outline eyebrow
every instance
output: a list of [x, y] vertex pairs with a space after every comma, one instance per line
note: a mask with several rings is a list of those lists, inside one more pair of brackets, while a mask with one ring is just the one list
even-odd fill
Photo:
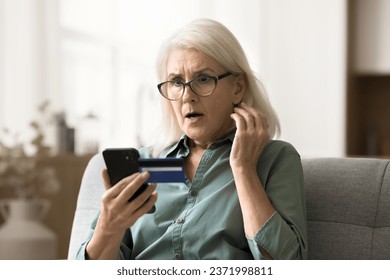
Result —
[[[206, 67], [208, 68], [203, 68], [192, 73], [192, 77], [195, 77], [205, 72], [209, 71], [215, 73], [216, 73], [213, 69]], [[181, 78], [182, 76], [181, 74], [177, 73], [170, 73], [167, 77], [167, 79], [174, 78]]]

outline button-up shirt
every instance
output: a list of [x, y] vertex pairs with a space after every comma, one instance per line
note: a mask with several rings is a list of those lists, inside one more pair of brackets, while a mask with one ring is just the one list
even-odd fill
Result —
[[[230, 153], [235, 134], [233, 133], [226, 138], [210, 146], [203, 155], [192, 181], [188, 180], [182, 183], [157, 183], [158, 198], [155, 212], [141, 217], [125, 234], [118, 257], [122, 259], [265, 259], [259, 248], [264, 248], [274, 259], [305, 259], [307, 255], [306, 216], [302, 169], [300, 157], [292, 145], [285, 142], [272, 140], [265, 147], [258, 161], [257, 172], [260, 180], [272, 204], [276, 211], [252, 238], [245, 236], [242, 213], [231, 168], [229, 162]], [[187, 157], [190, 151], [187, 137], [183, 136], [178, 142], [162, 152], [159, 157]], [[151, 150], [144, 148], [139, 151], [143, 158], [151, 157]], [[87, 240], [80, 249], [77, 257], [83, 259]], [[90, 239], [96, 224], [96, 219], [91, 228]]]

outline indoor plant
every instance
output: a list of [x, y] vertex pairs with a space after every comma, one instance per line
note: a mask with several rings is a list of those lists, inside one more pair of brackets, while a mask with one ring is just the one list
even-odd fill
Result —
[[18, 139], [18, 134], [12, 132], [6, 128], [2, 129], [2, 137], [0, 137], [0, 187], [8, 188], [12, 191], [16, 198], [31, 199], [39, 197], [46, 194], [55, 194], [60, 188], [55, 171], [52, 167], [39, 165], [39, 159], [50, 155], [50, 147], [45, 144], [45, 124], [51, 121], [53, 115], [48, 112], [49, 102], [45, 101], [37, 107], [40, 115], [40, 120], [34, 120], [29, 124], [35, 133], [31, 141], [23, 142]]
[[34, 135], [31, 141], [24, 142], [19, 140], [18, 135], [4, 128], [0, 137], [0, 187], [11, 190], [12, 197], [7, 199], [0, 199], [0, 212], [6, 221], [0, 228], [0, 259], [51, 259], [56, 258], [57, 252], [57, 238], [54, 232], [43, 224], [41, 220], [50, 208], [49, 200], [44, 198], [45, 195], [57, 193], [60, 189], [60, 185], [53, 167], [41, 164], [39, 160], [50, 155], [50, 149], [45, 143], [45, 122], [50, 120], [50, 115], [48, 111], [49, 102], [44, 102], [38, 108], [40, 115], [40, 121], [33, 120], [30, 124]]

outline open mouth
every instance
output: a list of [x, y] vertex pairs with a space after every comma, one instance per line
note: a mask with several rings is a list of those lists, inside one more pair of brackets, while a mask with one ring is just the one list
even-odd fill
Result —
[[194, 119], [198, 118], [203, 116], [203, 114], [194, 112], [193, 113], [189, 113], [185, 115], [185, 118]]

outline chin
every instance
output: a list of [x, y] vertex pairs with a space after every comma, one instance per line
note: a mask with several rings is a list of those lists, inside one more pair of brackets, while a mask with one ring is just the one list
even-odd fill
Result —
[[207, 134], [200, 130], [196, 129], [189, 129], [184, 132], [189, 138], [195, 141], [204, 142], [202, 141], [207, 141], [208, 137]]

